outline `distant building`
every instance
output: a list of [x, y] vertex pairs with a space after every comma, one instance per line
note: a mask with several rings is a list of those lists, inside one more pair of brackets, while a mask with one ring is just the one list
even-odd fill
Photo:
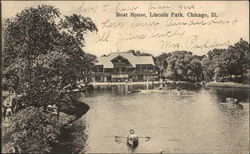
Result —
[[148, 55], [142, 56], [135, 55], [134, 53], [130, 52], [114, 52], [116, 53], [111, 53], [108, 55], [102, 56], [98, 58], [94, 68], [92, 74], [92, 81], [101, 82], [113, 82], [132, 81], [153, 81], [156, 76], [156, 67], [154, 61], [153, 56]]

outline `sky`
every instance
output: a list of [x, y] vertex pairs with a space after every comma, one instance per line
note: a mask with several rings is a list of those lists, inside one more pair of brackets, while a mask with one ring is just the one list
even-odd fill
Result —
[[[148, 1], [84, 1], [86, 2], [77, 1], [2, 1], [2, 15], [3, 19], [14, 17], [20, 11], [27, 7], [36, 7], [42, 4], [52, 5], [58, 7], [62, 15], [80, 14], [80, 15], [91, 18], [98, 28], [98, 32], [88, 32], [85, 36], [85, 44], [84, 51], [99, 56], [113, 52], [122, 52], [130, 50], [136, 50], [149, 53], [155, 56], [164, 53], [183, 50], [190, 51], [197, 55], [203, 55], [214, 48], [224, 48], [237, 42], [242, 38], [249, 42], [249, 14], [248, 1], [207, 1], [158, 1], [154, 2]], [[151, 17], [155, 14], [160, 14], [166, 16], [156, 17]], [[212, 17], [212, 12], [216, 12], [216, 16]], [[141, 15], [139, 18], [132, 15]], [[116, 16], [119, 14], [124, 16]]]

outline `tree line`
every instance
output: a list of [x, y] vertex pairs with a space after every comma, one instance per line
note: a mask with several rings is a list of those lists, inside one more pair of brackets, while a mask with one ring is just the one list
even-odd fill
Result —
[[240, 41], [231, 46], [226, 49], [215, 49], [211, 50], [205, 55], [200, 56], [194, 55], [190, 52], [186, 51], [177, 51], [169, 53], [163, 53], [155, 58], [155, 62], [159, 69], [159, 73], [162, 78], [170, 79], [174, 80], [191, 81], [214, 81], [223, 82], [228, 81], [232, 82], [247, 83], [249, 79], [249, 61], [250, 63], [249, 54], [249, 43], [241, 38]]

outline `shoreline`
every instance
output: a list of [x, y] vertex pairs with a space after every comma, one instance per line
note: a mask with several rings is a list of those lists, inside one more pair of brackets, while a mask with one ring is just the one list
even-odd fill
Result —
[[232, 82], [208, 82], [204, 85], [210, 87], [219, 87], [224, 88], [222, 87], [227, 88], [244, 88], [244, 89], [248, 88], [248, 89], [250, 88], [249, 84], [244, 84]]
[[158, 84], [161, 82], [157, 81], [151, 81], [147, 82], [93, 82], [89, 84], [92, 84], [94, 86], [105, 86], [120, 85], [141, 85], [154, 84]]
[[[153, 81], [155, 82], [150, 81], [148, 82], [93, 82], [89, 84], [92, 84], [94, 86], [105, 86], [122, 85], [146, 85], [159, 84], [162, 82], [158, 81]], [[217, 87], [234, 88], [250, 88], [250, 85], [248, 84], [244, 84], [232, 82], [207, 82], [206, 81], [205, 86], [210, 87]], [[174, 81], [177, 83], [184, 83], [187, 81]], [[170, 83], [174, 82], [171, 80], [166, 81], [169, 83]]]

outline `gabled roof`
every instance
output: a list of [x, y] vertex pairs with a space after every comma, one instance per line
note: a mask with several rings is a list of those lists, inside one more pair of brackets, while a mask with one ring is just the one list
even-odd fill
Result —
[[121, 56], [125, 58], [130, 62], [133, 67], [136, 67], [136, 65], [141, 64], [148, 64], [155, 65], [154, 63], [153, 56], [136, 56], [132, 53], [128, 52], [113, 52], [115, 53], [110, 53], [110, 54], [106, 56], [102, 56], [98, 58], [97, 59], [97, 63], [96, 61], [95, 65], [103, 65], [104, 68], [113, 68], [113, 63], [111, 62], [112, 60], [113, 59], [119, 56]]

